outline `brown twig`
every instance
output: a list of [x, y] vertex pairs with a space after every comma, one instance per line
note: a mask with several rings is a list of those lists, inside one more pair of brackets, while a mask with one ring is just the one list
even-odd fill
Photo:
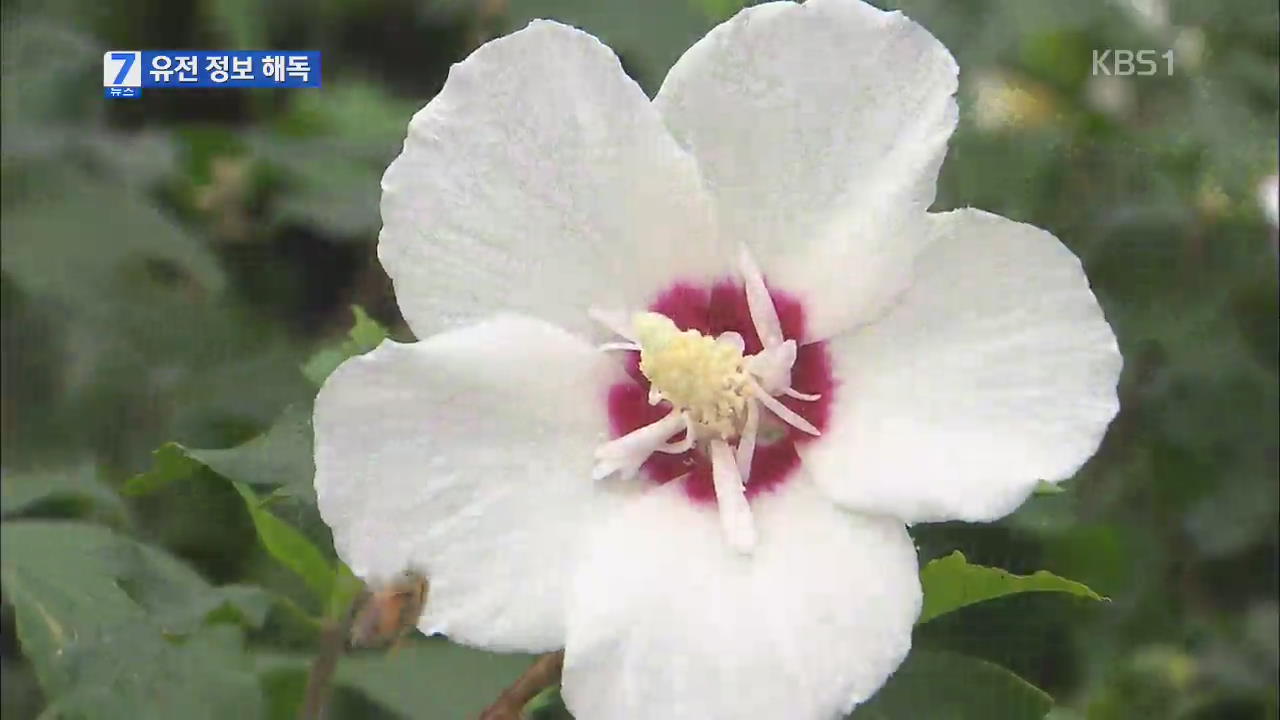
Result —
[[344, 653], [358, 602], [353, 604], [337, 622], [326, 623], [321, 632], [319, 652], [311, 664], [308, 675], [303, 704], [299, 712], [299, 720], [321, 720], [331, 692], [333, 675], [340, 656]]
[[544, 689], [559, 683], [563, 666], [564, 650], [540, 656], [512, 685], [505, 689], [493, 703], [480, 715], [479, 720], [520, 720], [524, 706]]

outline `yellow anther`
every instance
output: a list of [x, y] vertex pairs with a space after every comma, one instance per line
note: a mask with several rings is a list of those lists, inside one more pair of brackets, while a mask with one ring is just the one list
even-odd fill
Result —
[[682, 331], [667, 317], [653, 312], [636, 315], [633, 321], [636, 339], [640, 347], [640, 370], [663, 397], [677, 407], [688, 411], [696, 423], [711, 434], [727, 439], [737, 435], [745, 418], [749, 377], [743, 366], [743, 355], [738, 348], [729, 343], [722, 343], [695, 330]]

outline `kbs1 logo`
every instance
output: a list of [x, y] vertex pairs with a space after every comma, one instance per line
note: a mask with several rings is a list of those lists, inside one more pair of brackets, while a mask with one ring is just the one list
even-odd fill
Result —
[[1172, 76], [1174, 65], [1174, 53], [1172, 49], [1160, 54], [1157, 50], [1095, 49], [1092, 53], [1092, 76], [1155, 76], [1163, 67], [1166, 75]]
[[316, 51], [296, 52], [274, 51], [139, 51], [108, 51], [103, 58], [104, 98], [140, 98], [143, 89], [194, 88], [321, 88], [321, 53]]

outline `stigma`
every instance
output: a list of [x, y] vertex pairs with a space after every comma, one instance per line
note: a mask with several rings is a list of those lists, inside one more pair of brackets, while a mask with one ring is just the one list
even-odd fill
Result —
[[708, 337], [695, 330], [681, 330], [667, 316], [650, 312], [636, 315], [633, 324], [640, 355], [639, 369], [651, 384], [650, 402], [655, 404], [664, 400], [689, 415], [697, 433], [704, 437], [719, 437], [727, 440], [737, 437], [745, 423], [751, 380], [745, 368], [741, 338], [727, 332], [720, 339]]

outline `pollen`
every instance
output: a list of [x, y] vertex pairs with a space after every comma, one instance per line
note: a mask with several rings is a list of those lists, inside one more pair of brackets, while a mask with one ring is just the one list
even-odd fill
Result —
[[636, 341], [640, 349], [640, 369], [658, 396], [681, 410], [687, 411], [699, 429], [709, 435], [729, 440], [738, 435], [746, 418], [749, 378], [740, 344], [721, 341], [692, 330], [681, 331], [669, 318], [658, 313], [649, 312], [636, 315], [633, 320]]

